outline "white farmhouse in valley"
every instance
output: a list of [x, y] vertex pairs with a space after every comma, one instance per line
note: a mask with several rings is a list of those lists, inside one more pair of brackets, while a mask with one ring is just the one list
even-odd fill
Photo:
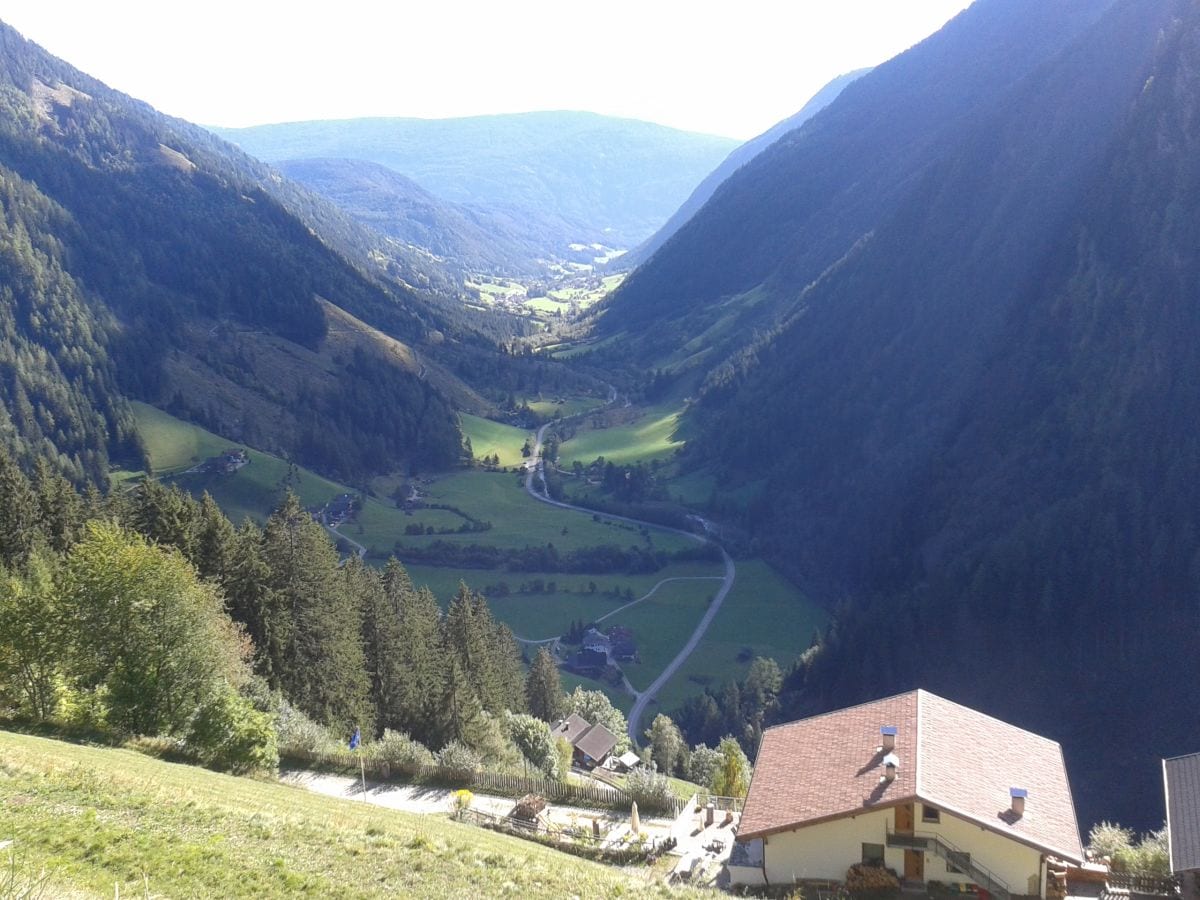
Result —
[[786, 884], [802, 880], [843, 881], [852, 863], [886, 865], [908, 884], [943, 883], [947, 888], [974, 885], [1003, 900], [1018, 896], [1046, 897], [1047, 866], [1057, 860], [1081, 865], [1084, 856], [1062, 753], [1058, 743], [922, 690], [918, 690], [765, 730], [729, 868], [735, 884]]

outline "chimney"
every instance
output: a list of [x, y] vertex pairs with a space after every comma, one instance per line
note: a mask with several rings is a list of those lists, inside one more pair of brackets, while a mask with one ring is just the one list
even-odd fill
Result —
[[1014, 787], [1010, 788], [1011, 804], [1011, 810], [1016, 817], [1021, 817], [1024, 813], [1026, 800], [1028, 793], [1027, 789]]
[[900, 760], [898, 756], [894, 753], [889, 753], [883, 758], [884, 770], [884, 780], [889, 782], [895, 779]]
[[882, 746], [882, 750], [886, 753], [891, 752], [895, 747], [895, 740], [898, 730], [896, 726], [882, 726], [880, 730]]

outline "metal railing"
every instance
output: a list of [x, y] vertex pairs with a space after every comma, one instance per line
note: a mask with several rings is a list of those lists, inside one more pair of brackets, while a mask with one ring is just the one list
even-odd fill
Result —
[[999, 900], [1009, 900], [1011, 892], [1007, 883], [992, 871], [978, 862], [967, 852], [962, 850], [938, 834], [929, 832], [896, 833], [888, 829], [886, 837], [887, 846], [918, 850], [930, 850], [956, 868], [964, 871]]

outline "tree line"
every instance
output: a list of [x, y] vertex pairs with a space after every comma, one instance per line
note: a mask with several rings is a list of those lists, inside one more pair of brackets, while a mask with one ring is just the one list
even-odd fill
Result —
[[395, 558], [378, 571], [353, 558], [343, 563], [324, 531], [289, 492], [262, 527], [248, 520], [236, 528], [207, 494], [199, 500], [150, 479], [128, 491], [81, 493], [43, 462], [29, 479], [11, 457], [0, 454], [0, 710], [28, 719], [118, 734], [172, 736], [208, 762], [255, 768], [273, 763], [280, 711], [346, 737], [358, 727], [366, 739], [394, 732], [435, 750], [453, 745], [486, 760], [520, 761], [518, 734], [549, 732], [547, 722], [592, 697], [570, 704], [562, 692], [553, 660], [541, 653], [526, 677], [520, 651], [509, 629], [494, 619], [485, 599], [463, 584], [444, 612], [428, 589], [417, 589]]

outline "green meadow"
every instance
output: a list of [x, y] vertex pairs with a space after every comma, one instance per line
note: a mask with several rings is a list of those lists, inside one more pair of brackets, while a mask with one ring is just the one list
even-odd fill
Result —
[[560, 445], [559, 464], [568, 467], [577, 460], [586, 465], [601, 456], [616, 464], [633, 464], [657, 459], [668, 460], [685, 444], [678, 434], [681, 408], [675, 405], [648, 408], [634, 422], [601, 429], [583, 428], [572, 438]]
[[666, 888], [653, 869], [606, 867], [527, 841], [452, 821], [445, 814], [414, 814], [323, 795], [267, 780], [233, 777], [190, 766], [160, 761], [130, 750], [91, 747], [0, 730], [0, 843], [13, 842], [0, 853], [0, 887], [7, 897], [239, 897], [256, 898], [485, 897], [557, 898], [564, 897], [710, 896], [685, 888]]

